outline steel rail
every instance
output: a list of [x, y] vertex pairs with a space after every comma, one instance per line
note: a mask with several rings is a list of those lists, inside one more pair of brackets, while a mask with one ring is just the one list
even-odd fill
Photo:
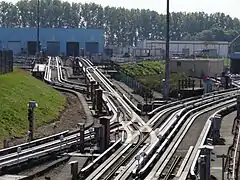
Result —
[[222, 90], [215, 92], [207, 93], [202, 96], [203, 97], [197, 96], [199, 97], [193, 97], [180, 100], [169, 103], [156, 108], [155, 109], [148, 113], [148, 115], [153, 115], [157, 113], [159, 111], [173, 106], [178, 105], [182, 103], [189, 103], [189, 101], [193, 102], [192, 101], [200, 99], [200, 98], [203, 99], [210, 97], [213, 95], [217, 95], [220, 96], [222, 94], [229, 92], [238, 90], [238, 88], [231, 88], [233, 89]]
[[[180, 109], [180, 108], [188, 106], [198, 102], [201, 103], [201, 101], [214, 98], [214, 99], [218, 99], [219, 97], [219, 99], [224, 95], [220, 94], [212, 94], [212, 96], [202, 97], [201, 99], [193, 100], [180, 104], [177, 104], [173, 106], [167, 108], [164, 106], [163, 105], [164, 109], [155, 114], [147, 123], [150, 124], [154, 124], [158, 119], [159, 118], [168, 111], [171, 111]], [[238, 92], [235, 90], [230, 90], [229, 92], [229, 90], [224, 93], [226, 94], [232, 94], [234, 92]]]
[[[226, 98], [217, 104], [217, 106], [215, 101], [213, 107], [210, 102], [207, 107], [206, 105], [204, 109], [202, 106], [202, 110], [199, 111], [199, 109], [200, 108], [195, 108], [194, 112], [193, 109], [190, 114], [192, 114], [184, 123], [178, 131], [176, 136], [174, 136], [174, 139], [170, 144], [166, 150], [165, 150], [163, 155], [156, 164], [149, 175], [145, 178], [148, 179], [154, 179], [156, 176], [156, 178], [160, 176], [168, 163], [177, 149], [180, 144], [182, 140], [186, 135], [192, 124], [198, 116], [202, 115], [202, 114], [210, 111], [225, 105], [233, 103], [235, 100], [228, 97], [229, 98]], [[178, 129], [176, 125], [175, 127], [175, 131]], [[181, 119], [187, 117], [185, 113], [185, 117], [182, 117]], [[180, 119], [178, 125], [179, 124], [180, 126], [181, 121]], [[198, 109], [198, 113], [196, 110]], [[170, 132], [173, 133], [173, 132], [174, 131]], [[170, 138], [169, 135], [168, 138]]]
[[[189, 106], [180, 110], [179, 110], [170, 116], [164, 125], [161, 126], [159, 133], [158, 131], [158, 136], [163, 138], [163, 140], [165, 140], [154, 154], [151, 152], [151, 154], [149, 152], [147, 152], [147, 156], [143, 159], [140, 160], [140, 164], [133, 172], [133, 174], [136, 174], [140, 169], [140, 174], [141, 174], [146, 171], [155, 159], [156, 158], [158, 157], [162, 150], [167, 144], [168, 140], [169, 142], [171, 138], [171, 136], [173, 136], [175, 131], [178, 129], [186, 117], [193, 112], [202, 108], [207, 107], [212, 105], [217, 102], [212, 102], [211, 98], [210, 100], [206, 100], [203, 102], [202, 102], [201, 106], [199, 105], [191, 107]], [[166, 134], [167, 136], [169, 129], [170, 131], [173, 126], [174, 128], [167, 137], [166, 136]], [[146, 160], [144, 159], [148, 159], [148, 155], [150, 158], [150, 160], [147, 160], [149, 161], [145, 163]], [[143, 165], [145, 164], [144, 168], [142, 168], [142, 163]], [[193, 107], [198, 107], [193, 109], [192, 110]], [[180, 120], [179, 119], [178, 121], [179, 117], [181, 117]], [[159, 142], [158, 145], [160, 145]], [[153, 148], [156, 149], [156, 147]], [[150, 155], [152, 154], [153, 154], [152, 156]], [[176, 125], [174, 124], [177, 123]]]
[[236, 103], [229, 104], [231, 105], [222, 108], [211, 115], [206, 122], [204, 127], [196, 143], [187, 163], [184, 168], [183, 173], [180, 177], [183, 178], [190, 172], [191, 176], [196, 176], [194, 171], [195, 165], [196, 167], [197, 160], [201, 152], [201, 151], [199, 148], [204, 145], [207, 136], [209, 132], [212, 125], [212, 119], [218, 114], [219, 114], [224, 111], [228, 111], [232, 108], [236, 107]]
[[[130, 121], [133, 123], [135, 120], [141, 126], [145, 125], [145, 124], [142, 120], [131, 108], [120, 96], [114, 89], [111, 85], [111, 83], [107, 83], [110, 81], [105, 79], [107, 78], [103, 78], [103, 76], [101, 72], [92, 67], [92, 65], [87, 62], [83, 59], [84, 62], [90, 66], [87, 68], [91, 68], [91, 72], [95, 75], [96, 75], [98, 79], [102, 82], [110, 93], [114, 94], [114, 95], [126, 111], [132, 110], [128, 114], [132, 116], [132, 118]], [[104, 174], [109, 170], [111, 163], [111, 165], [117, 161], [117, 159], [121, 157], [121, 154], [117, 153], [119, 154], [114, 154], [107, 160], [111, 159], [111, 162], [106, 162], [103, 164], [104, 168], [100, 166], [100, 167], [95, 170], [88, 178], [89, 179], [98, 178]], [[110, 174], [114, 174], [117, 168], [119, 168], [119, 164], [121, 164], [126, 161], [126, 158], [123, 158], [120, 162], [116, 164], [114, 169], [110, 172]], [[129, 126], [126, 127], [131, 131], [129, 132], [134, 132], [134, 130]], [[129, 156], [136, 152], [134, 151], [129, 151], [131, 152]], [[118, 150], [122, 153], [123, 153], [123, 149]], [[134, 148], [132, 149], [136, 150], [139, 146], [135, 146], [136, 148], [136, 149]], [[139, 131], [140, 133], [141, 135], [141, 131]], [[136, 135], [135, 132], [134, 134]], [[141, 143], [142, 145], [142, 142]]]

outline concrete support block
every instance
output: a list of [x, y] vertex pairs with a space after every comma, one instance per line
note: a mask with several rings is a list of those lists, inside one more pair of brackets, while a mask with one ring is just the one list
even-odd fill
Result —
[[84, 153], [84, 148], [85, 144], [84, 140], [84, 136], [85, 124], [83, 123], [78, 123], [78, 125], [80, 129], [80, 152], [83, 153]]
[[[202, 147], [199, 148], [201, 149], [204, 156], [204, 163], [205, 167], [204, 174], [205, 172], [204, 179], [206, 180], [210, 180], [211, 178], [211, 171], [210, 173], [211, 167], [211, 153], [213, 149], [213, 146], [209, 145], [205, 145]], [[201, 175], [200, 177], [202, 177]]]
[[72, 161], [69, 163], [71, 167], [72, 180], [77, 180], [78, 178], [78, 162], [76, 161]]
[[217, 143], [220, 139], [220, 132], [222, 117], [219, 115], [217, 115], [212, 119], [213, 123], [212, 131], [213, 135], [213, 143]]
[[110, 119], [106, 117], [101, 117], [100, 120], [100, 124], [104, 126], [105, 135], [105, 139], [104, 144], [105, 144], [105, 148], [106, 150], [109, 146], [110, 142]]
[[206, 177], [206, 156], [205, 155], [201, 155], [200, 158], [200, 180], [207, 180]]

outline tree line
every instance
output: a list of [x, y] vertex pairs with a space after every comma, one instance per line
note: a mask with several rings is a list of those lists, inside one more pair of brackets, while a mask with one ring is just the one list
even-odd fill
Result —
[[[121, 46], [130, 45], [134, 45], [137, 41], [146, 39], [163, 40], [165, 39], [166, 27], [165, 15], [148, 9], [130, 9], [110, 7], [103, 7], [100, 5], [93, 3], [75, 3], [63, 2], [59, 0], [40, 0], [40, 27], [49, 28], [104, 28], [105, 30], [106, 43]], [[231, 17], [222, 13], [207, 14], [203, 12], [188, 13], [182, 12], [173, 12], [171, 15], [170, 35], [172, 40], [191, 40], [214, 41], [231, 41], [239, 34], [240, 28], [240, 23], [239, 19]], [[37, 25], [36, 19], [37, 15], [37, 0], [20, 0], [15, 4], [3, 1], [0, 2], [0, 27], [36, 27]]]

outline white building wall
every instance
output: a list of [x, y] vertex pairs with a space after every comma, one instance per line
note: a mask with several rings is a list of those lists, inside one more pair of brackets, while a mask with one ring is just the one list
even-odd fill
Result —
[[[183, 48], [189, 48], [190, 52], [190, 54], [193, 54], [194, 51], [199, 51], [207, 48], [210, 49], [217, 49], [218, 55], [221, 57], [228, 57], [228, 49], [229, 43], [227, 42], [214, 42], [196, 41], [170, 41], [170, 51], [176, 53], [181, 53]], [[146, 40], [141, 43], [140, 42], [138, 48], [154, 49], [158, 49], [161, 48], [165, 50], [165, 41], [156, 41]]]

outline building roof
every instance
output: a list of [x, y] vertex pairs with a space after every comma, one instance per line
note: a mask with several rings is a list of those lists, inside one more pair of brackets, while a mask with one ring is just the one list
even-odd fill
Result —
[[[171, 44], [199, 44], [214, 45], [229, 45], [229, 42], [227, 41], [170, 41]], [[156, 44], [165, 44], [166, 42], [167, 41], [157, 40], [145, 40], [142, 42], [145, 42], [147, 44], [155, 43]]]

